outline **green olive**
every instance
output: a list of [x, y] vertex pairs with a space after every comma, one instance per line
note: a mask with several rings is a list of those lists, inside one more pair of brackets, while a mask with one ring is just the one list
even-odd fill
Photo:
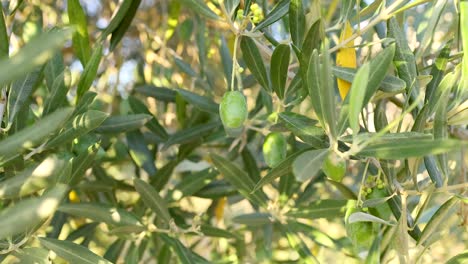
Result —
[[285, 159], [287, 152], [287, 143], [285, 137], [281, 133], [277, 132], [272, 132], [267, 135], [263, 144], [263, 151], [264, 159], [268, 166], [273, 167], [277, 166], [281, 161]]
[[322, 170], [327, 176], [329, 178], [334, 181], [341, 182], [341, 181], [345, 175], [346, 171], [346, 160], [343, 159], [338, 155], [334, 152], [330, 152], [326, 159], [325, 159], [323, 164], [322, 166]]
[[373, 226], [371, 222], [365, 222], [361, 221], [357, 222], [349, 223], [349, 218], [352, 214], [357, 212], [361, 212], [362, 210], [354, 206], [356, 201], [350, 200], [348, 203], [345, 218], [345, 226], [348, 238], [350, 239], [353, 245], [358, 252], [367, 251], [369, 250], [372, 244], [375, 237], [375, 234]]
[[248, 114], [246, 100], [244, 96], [241, 92], [237, 91], [230, 91], [226, 92], [222, 99], [219, 109], [221, 120], [226, 130], [233, 130], [242, 129], [243, 126]]

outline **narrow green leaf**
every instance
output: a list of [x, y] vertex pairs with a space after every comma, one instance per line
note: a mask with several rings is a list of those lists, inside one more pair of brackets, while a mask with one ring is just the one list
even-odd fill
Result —
[[64, 182], [71, 186], [74, 186], [80, 182], [82, 178], [85, 174], [87, 169], [91, 167], [95, 160], [94, 159], [98, 150], [99, 150], [100, 144], [99, 142], [89, 146], [86, 150], [78, 154], [78, 156], [72, 160], [72, 172], [69, 179], [63, 179], [63, 183]]
[[271, 89], [267, 73], [262, 57], [258, 48], [254, 41], [249, 37], [243, 36], [241, 40], [241, 44], [240, 45], [245, 63], [254, 76], [258, 83], [267, 91], [270, 93]]
[[211, 134], [212, 131], [222, 125], [219, 121], [213, 121], [213, 122], [196, 125], [183, 130], [178, 131], [172, 135], [170, 135], [167, 141], [164, 145], [165, 149], [175, 144], [180, 144], [198, 140], [202, 137]]
[[323, 200], [315, 201], [310, 203], [306, 206], [301, 206], [293, 209], [286, 214], [289, 216], [295, 218], [315, 219], [324, 218], [331, 219], [336, 218], [340, 218], [344, 217], [346, 209], [346, 205], [348, 200], [333, 200], [325, 199]]
[[47, 248], [55, 252], [59, 256], [71, 263], [108, 264], [112, 264], [109, 261], [97, 255], [82, 245], [76, 244], [70, 241], [42, 237], [38, 239], [42, 245]]
[[288, 225], [281, 225], [281, 230], [288, 240], [290, 246], [300, 254], [301, 260], [302, 263], [313, 264], [319, 264], [319, 262], [312, 253], [309, 248], [305, 243], [299, 236], [299, 235], [291, 231], [291, 227]]
[[[462, 75], [462, 82], [460, 85], [460, 89], [464, 89], [466, 91], [468, 88], [468, 52], [466, 52], [468, 49], [468, 28], [464, 26], [460, 27], [462, 39], [462, 43], [463, 51], [465, 51], [463, 56]], [[464, 25], [468, 24], [468, 5], [467, 1], [460, 1], [459, 4], [460, 4], [459, 9], [460, 7], [460, 25]]]
[[[184, 177], [174, 188], [173, 199], [178, 200], [176, 196], [185, 197], [190, 196], [194, 194], [204, 188], [209, 183], [218, 175], [217, 171], [211, 168], [207, 168], [207, 169], [197, 172], [191, 174]], [[180, 195], [175, 194], [177, 191], [180, 192]]]
[[437, 162], [434, 156], [430, 155], [424, 157], [424, 163], [431, 180], [435, 185], [438, 189], [439, 188], [443, 186], [443, 177], [441, 171], [439, 170]]
[[468, 260], [468, 250], [465, 250], [465, 251], [449, 259], [446, 263], [447, 264], [463, 264], [467, 262]]
[[205, 236], [212, 237], [217, 237], [231, 239], [238, 239], [240, 238], [236, 235], [227, 230], [226, 230], [219, 228], [214, 227], [210, 225], [203, 224], [202, 226], [201, 224], [200, 230]]
[[147, 183], [137, 178], [134, 178], [134, 184], [136, 191], [140, 194], [141, 198], [145, 204], [155, 212], [157, 217], [164, 221], [165, 225], [168, 226], [170, 225], [171, 217], [169, 213], [167, 205], [165, 201], [159, 194], [157, 190]]
[[429, 221], [422, 232], [422, 233], [418, 241], [417, 240], [417, 245], [425, 244], [424, 243], [429, 237], [434, 234], [446, 217], [450, 212], [453, 206], [459, 201], [457, 197], [452, 197], [443, 204], [436, 212]]
[[254, 190], [255, 184], [245, 171], [241, 169], [236, 165], [228, 160], [216, 154], [211, 154], [210, 157], [216, 167], [221, 174], [223, 174], [224, 178], [235, 187], [237, 188], [242, 195], [256, 204], [261, 205], [266, 205], [267, 197], [263, 191], [258, 190], [253, 193], [250, 193]]
[[435, 2], [434, 2], [431, 9], [432, 13], [428, 19], [426, 20], [426, 24], [424, 30], [424, 35], [420, 41], [421, 45], [418, 48], [415, 56], [418, 60], [421, 56], [426, 55], [426, 52], [433, 43], [433, 40], [436, 28], [439, 24], [440, 18], [447, 4], [447, 0], [440, 0]]
[[289, 84], [288, 88], [286, 92], [286, 96], [289, 97], [300, 97], [300, 94], [304, 93], [304, 90], [306, 95], [308, 93], [306, 89], [304, 89], [304, 85], [300, 73], [297, 73], [294, 77]]
[[110, 51], [113, 51], [124, 35], [130, 26], [141, 2], [141, 0], [132, 0], [134, 1], [129, 1], [131, 2], [122, 19], [115, 30], [114, 29], [111, 34], [110, 47]]
[[83, 96], [80, 101], [76, 104], [74, 113], [72, 114], [75, 115], [81, 114], [88, 110], [89, 106], [93, 103], [95, 98], [97, 95], [97, 93], [89, 91], [83, 95]]
[[[442, 120], [441, 125], [446, 123], [446, 119], [446, 115], [447, 111], [443, 110], [448, 107], [448, 99], [453, 88], [459, 80], [460, 74], [459, 67], [456, 67], [454, 71], [446, 73], [440, 83], [436, 88], [426, 105], [429, 109], [426, 115], [426, 118], [430, 116], [437, 111], [443, 111], [445, 112], [440, 112]], [[443, 129], [445, 129], [445, 125], [443, 125]]]
[[67, 237], [66, 240], [71, 241], [73, 241], [82, 237], [86, 239], [86, 237], [93, 236], [97, 226], [100, 224], [98, 223], [95, 222], [91, 223], [86, 223], [80, 226], [76, 229], [71, 232]]
[[193, 194], [193, 196], [209, 199], [219, 199], [225, 197], [227, 197], [238, 194], [238, 190], [235, 187], [224, 180], [214, 180], [208, 184], [200, 190]]
[[[449, 73], [444, 77], [439, 85], [436, 89], [435, 96], [426, 105], [431, 113], [427, 116], [431, 115], [433, 110], [435, 110], [435, 113], [433, 125], [433, 133], [435, 139], [448, 139], [448, 131], [447, 127], [448, 121], [448, 113], [449, 101], [452, 101], [450, 97], [451, 89], [460, 75], [459, 67], [457, 67], [454, 72]], [[448, 153], [445, 153], [437, 155], [438, 165], [440, 165], [441, 173], [447, 178], [449, 174], [448, 161]], [[438, 99], [434, 99], [435, 97], [439, 97]], [[435, 109], [433, 108], [435, 104]]]
[[149, 176], [156, 175], [157, 169], [154, 163], [154, 156], [149, 149], [143, 135], [138, 129], [134, 131], [126, 132], [126, 136], [129, 153], [132, 159], [138, 167], [143, 168], [147, 172]]
[[141, 227], [142, 231], [144, 228], [136, 217], [131, 213], [126, 211], [126, 210], [109, 205], [99, 203], [84, 202], [80, 203], [69, 203], [61, 205], [58, 209], [60, 211], [75, 216], [88, 218], [94, 221], [99, 222], [103, 222], [111, 225], [120, 226], [136, 226]]
[[9, 39], [6, 27], [4, 14], [2, 9], [0, 13], [0, 59], [7, 58], [8, 58], [9, 54]]
[[136, 243], [132, 243], [128, 249], [126, 253], [125, 259], [124, 262], [127, 263], [139, 263], [138, 248], [135, 244]]
[[69, 84], [65, 84], [65, 79], [71, 79], [70, 71], [64, 71], [55, 78], [51, 87], [50, 88], [50, 94], [46, 99], [44, 103], [44, 107], [42, 115], [44, 116], [54, 111], [58, 108], [68, 103], [66, 96], [67, 96], [68, 88]]
[[319, 75], [321, 85], [318, 87], [320, 99], [321, 107], [324, 123], [326, 126], [330, 136], [334, 138], [337, 136], [337, 129], [336, 106], [336, 100], [335, 91], [333, 83], [334, 83], [331, 72], [331, 66], [330, 55], [328, 52], [328, 44], [324, 44], [326, 45], [322, 45], [322, 52], [321, 50], [322, 58], [322, 63], [320, 66], [320, 77]]
[[13, 71], [0, 71], [0, 85], [4, 85], [10, 82], [18, 79], [33, 71], [33, 70], [47, 62], [54, 54], [57, 49], [69, 38], [72, 31], [69, 29], [65, 29], [61, 30], [54, 30], [41, 34], [30, 41], [24, 46], [14, 55], [10, 58], [5, 58], [0, 61], [0, 69], [16, 69]]
[[354, 0], [344, 0], [342, 1], [341, 2], [340, 15], [340, 19], [339, 20], [343, 22], [349, 20], [351, 14], [352, 14], [356, 1]]
[[188, 102], [199, 109], [199, 110], [216, 114], [220, 113], [219, 112], [219, 105], [212, 100], [208, 97], [204, 96], [201, 96], [195, 93], [185, 90], [181, 89], [177, 89], [177, 92]]
[[76, 29], [72, 36], [72, 42], [75, 53], [83, 65], [87, 65], [88, 62], [91, 55], [91, 50], [89, 41], [89, 37], [87, 27], [87, 21], [85, 12], [80, 4], [79, 0], [68, 0], [67, 4], [68, 10], [68, 15], [70, 24], [75, 26]]
[[363, 21], [373, 16], [380, 7], [381, 9], [382, 0], [376, 0], [371, 3], [364, 8], [360, 10], [360, 12], [355, 15], [351, 20], [352, 24], [358, 23], [361, 21]]
[[39, 164], [35, 164], [18, 173], [12, 177], [0, 182], [0, 199], [9, 199], [26, 196], [52, 185], [58, 177], [59, 178], [61, 173], [65, 172], [65, 167], [68, 163], [64, 160], [60, 160], [55, 156], [50, 156], [44, 160]]
[[[208, 33], [206, 27], [206, 22], [202, 20], [197, 20], [197, 29], [195, 32], [195, 36], [196, 44], [198, 51], [198, 56], [200, 68], [200, 76], [204, 77], [205, 75], [205, 65], [207, 64], [206, 59], [207, 61], [207, 53], [208, 51], [207, 46], [207, 42], [206, 33]], [[204, 84], [204, 81], [201, 83]]]
[[8, 122], [10, 127], [16, 115], [25, 104], [25, 103], [30, 97], [34, 89], [38, 84], [42, 70], [43, 68], [39, 67], [26, 74], [24, 78], [14, 81], [11, 87], [10, 92], [8, 96], [8, 114], [9, 118]]
[[106, 113], [94, 110], [90, 110], [82, 114], [77, 115], [74, 119], [66, 123], [63, 131], [47, 143], [47, 148], [51, 148], [58, 147], [65, 143], [70, 142], [74, 139], [86, 134], [98, 127], [108, 118], [108, 114]]
[[227, 89], [229, 90], [233, 90], [233, 87], [231, 87], [231, 82], [230, 82], [232, 75], [232, 56], [228, 47], [228, 45], [224, 36], [220, 36], [220, 45], [219, 50], [225, 76], [225, 79], [228, 86]]
[[382, 91], [384, 86], [383, 82], [387, 79], [386, 74], [389, 69], [395, 54], [395, 46], [396, 45], [392, 44], [387, 47], [369, 62], [369, 69], [370, 67], [368, 78], [368, 84], [366, 85], [365, 94], [363, 105], [366, 105], [375, 93], [379, 87], [382, 87]]
[[303, 182], [313, 178], [319, 172], [324, 161], [328, 153], [328, 149], [322, 149], [318, 150], [311, 150], [303, 153], [296, 158], [293, 163], [292, 169], [295, 176], [298, 181]]
[[240, 0], [226, 0], [224, 4], [229, 15], [231, 16], [235, 13], [234, 12], [239, 5], [240, 4]]
[[289, 156], [275, 167], [270, 170], [255, 186], [253, 190], [253, 191], [257, 191], [258, 190], [265, 185], [270, 183], [272, 182], [277, 178], [282, 177], [292, 172], [293, 168], [293, 163], [296, 158], [301, 155], [305, 151], [299, 151]]
[[296, 221], [290, 219], [288, 222], [288, 225], [291, 230], [297, 233], [301, 233], [312, 240], [316, 243], [324, 247], [326, 247], [332, 249], [337, 249], [338, 247], [338, 242], [336, 241], [324, 232], [313, 226]]
[[272, 55], [270, 69], [270, 76], [272, 87], [280, 99], [283, 99], [285, 95], [285, 87], [288, 74], [290, 54], [291, 51], [289, 45], [283, 44], [279, 44], [275, 49]]
[[245, 214], [238, 215], [232, 218], [233, 223], [243, 224], [249, 226], [260, 226], [268, 224], [269, 224], [275, 221], [272, 215], [268, 213], [264, 213], [257, 212], [253, 213]]
[[260, 170], [255, 157], [248, 147], [246, 147], [242, 150], [241, 155], [241, 156], [244, 166], [245, 170], [246, 170], [250, 177], [254, 182], [258, 182], [260, 179]]
[[8, 137], [0, 142], [0, 164], [1, 164], [12, 159], [17, 155], [44, 142], [47, 138], [62, 127], [62, 126], [72, 113], [72, 108], [62, 108], [36, 122], [36, 123]]
[[310, 56], [308, 61], [304, 61], [301, 67], [305, 67], [306, 71], [302, 71], [302, 80], [304, 81], [310, 97], [311, 99], [312, 107], [314, 110], [315, 114], [323, 127], [325, 127], [322, 108], [321, 103], [320, 86], [322, 85], [320, 75], [321, 77], [319, 55], [317, 50], [313, 50]]
[[350, 98], [349, 105], [350, 105], [349, 112], [349, 122], [351, 127], [353, 131], [353, 135], [357, 135], [360, 129], [359, 120], [360, 114], [363, 107], [364, 99], [366, 91], [366, 88], [368, 84], [368, 80], [370, 71], [370, 65], [371, 64], [367, 63], [360, 67], [357, 73], [355, 78], [352, 83], [350, 94]]
[[121, 133], [138, 129], [147, 123], [152, 117], [152, 116], [145, 114], [133, 114], [131, 115], [111, 116], [106, 119], [95, 131], [98, 133]]
[[152, 97], [159, 101], [168, 102], [175, 102], [175, 98], [177, 93], [174, 90], [162, 87], [157, 87], [150, 85], [145, 85], [141, 86], [137, 86], [136, 89], [137, 92], [142, 94], [148, 96]]
[[113, 263], [116, 263], [119, 257], [123, 250], [126, 241], [122, 239], [118, 239], [108, 247], [103, 257], [109, 261]]
[[126, 15], [132, 4], [133, 0], [124, 0], [122, 2], [113, 16], [110, 22], [106, 28], [102, 33], [102, 38], [106, 38], [106, 37], [117, 29], [121, 23], [125, 18]]
[[300, 49], [302, 48], [302, 42], [305, 31], [305, 18], [302, 0], [291, 0], [289, 6], [289, 26], [291, 37], [292, 43]]
[[321, 19], [314, 22], [308, 31], [303, 42], [301, 56], [298, 55], [301, 66], [303, 72], [307, 72], [309, 66], [309, 62], [312, 54], [314, 50], [319, 50], [322, 39], [322, 35], [323, 35], [322, 31], [324, 31], [323, 27], [323, 23]]
[[[159, 123], [157, 119], [153, 115], [153, 118], [149, 120], [146, 124], [146, 127], [158, 137], [163, 141], [167, 140], [168, 136], [168, 135], [164, 127]], [[133, 113], [138, 114], [143, 114], [152, 115], [152, 114], [144, 104], [143, 102], [132, 96], [129, 96], [128, 99], [129, 104], [131, 109]]]
[[[396, 77], [388, 75], [384, 75], [384, 78], [380, 84], [379, 89], [383, 92], [393, 94], [401, 93], [405, 90], [406, 84], [404, 81]], [[347, 68], [335, 66], [332, 69], [334, 75], [339, 78], [347, 81], [352, 83], [356, 74], [357, 69]], [[366, 99], [368, 94], [366, 93]], [[373, 69], [375, 68], [370, 67]]]
[[171, 246], [171, 247], [175, 252], [179, 258], [180, 263], [185, 264], [194, 264], [196, 263], [194, 259], [193, 260], [193, 255], [190, 249], [186, 248], [178, 239], [171, 237], [165, 234], [162, 234], [161, 237], [163, 241], [167, 244]]
[[172, 252], [170, 247], [168, 244], [164, 244], [162, 245], [157, 257], [157, 263], [170, 263], [170, 262], [172, 258]]
[[190, 64], [186, 62], [182, 59], [178, 57], [174, 57], [174, 62], [177, 67], [183, 72], [191, 77], [196, 78], [197, 76], [197, 74]]
[[199, 14], [213, 20], [217, 20], [219, 19], [218, 15], [217, 15], [210, 9], [208, 7], [202, 0], [181, 0], [182, 3]]
[[[431, 134], [428, 134], [420, 132], [414, 132], [410, 132], [390, 133], [383, 134], [373, 141], [375, 143], [390, 143], [395, 142], [401, 140], [416, 140], [425, 139], [429, 140], [433, 138]], [[355, 138], [363, 142], [377, 134], [373, 132], [363, 132], [358, 134]], [[352, 143], [353, 137], [349, 135], [345, 135], [347, 136], [340, 137], [340, 140], [346, 143]]]
[[431, 69], [430, 75], [432, 76], [430, 83], [426, 86], [425, 101], [426, 103], [434, 100], [435, 92], [437, 88], [441, 82], [445, 72], [446, 68], [450, 55], [451, 47], [454, 40], [449, 40], [445, 45], [435, 60]]
[[55, 80], [59, 75], [65, 71], [65, 67], [62, 54], [61, 51], [56, 51], [52, 57], [44, 67], [44, 76], [48, 90], [51, 91], [53, 84]]
[[438, 154], [456, 150], [468, 146], [468, 142], [466, 142], [450, 139], [443, 140], [421, 139], [402, 139], [381, 143], [373, 143], [364, 148], [359, 154], [359, 155], [384, 159], [401, 159], [411, 157], [415, 157], [424, 156], [432, 154]]
[[281, 0], [281, 1], [277, 3], [264, 19], [258, 24], [256, 26], [254, 30], [255, 31], [261, 30], [262, 29], [270, 25], [284, 17], [288, 12], [289, 11], [289, 7], [290, 1], [288, 0]]
[[396, 47], [395, 54], [393, 62], [396, 67], [399, 76], [406, 84], [406, 93], [414, 100], [417, 96], [419, 92], [419, 83], [417, 80], [418, 73], [417, 72], [416, 63], [414, 55], [408, 45], [408, 41], [406, 38], [405, 33], [401, 30], [395, 17], [392, 17], [388, 22], [388, 31], [387, 36], [395, 39]]
[[77, 85], [77, 102], [79, 102], [85, 92], [87, 92], [90, 88], [92, 84], [96, 77], [98, 69], [102, 56], [102, 50], [103, 48], [101, 44], [98, 44], [98, 45], [94, 50], [80, 77], [79, 81]]
[[397, 224], [389, 221], [386, 221], [370, 214], [361, 212], [355, 212], [350, 215], [348, 219], [348, 223], [350, 224], [358, 222], [371, 222], [378, 223], [386, 225], [393, 226]]
[[8, 237], [25, 232], [30, 231], [36, 227], [53, 214], [68, 189], [65, 185], [56, 185], [56, 186], [39, 197], [25, 199], [19, 202], [14, 205], [2, 210], [0, 213], [0, 226], [9, 228], [0, 228], [0, 239], [8, 238]]

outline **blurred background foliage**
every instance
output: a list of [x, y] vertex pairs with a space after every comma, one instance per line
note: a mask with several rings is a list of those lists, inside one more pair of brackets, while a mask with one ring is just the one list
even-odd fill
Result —
[[[23, 49], [27, 58], [18, 65], [11, 59], [1, 65], [2, 100], [11, 99], [15, 87], [27, 87], [25, 94], [14, 95], [23, 106], [16, 113], [13, 106], [3, 120], [0, 196], [1, 200], [0, 229], [13, 229], [0, 232], [0, 259], [5, 263], [68, 263], [106, 263], [104, 259], [116, 263], [330, 263], [442, 263], [466, 250], [467, 228], [466, 184], [468, 160], [466, 155], [467, 123], [467, 89], [455, 79], [442, 130], [459, 145], [440, 145], [448, 151], [435, 165], [432, 150], [418, 155], [426, 158], [397, 157], [393, 167], [400, 190], [382, 174], [371, 158], [352, 157], [347, 160], [344, 179], [335, 181], [315, 163], [316, 175], [306, 170], [307, 181], [300, 181], [291, 161], [306, 150], [328, 148], [327, 133], [320, 132], [318, 144], [312, 147], [308, 138], [288, 126], [290, 119], [315, 128], [318, 117], [309, 97], [315, 97], [300, 82], [301, 63], [296, 48], [320, 16], [322, 21], [321, 36], [326, 36], [330, 48], [336, 50], [346, 22], [358, 36], [351, 47], [356, 56], [353, 68], [364, 64], [384, 51], [399, 37], [387, 34], [387, 21], [391, 16], [403, 30], [403, 37], [414, 57], [418, 85], [426, 88], [434, 78], [432, 70], [447, 42], [447, 57], [438, 81], [451, 72], [461, 79], [462, 47], [468, 25], [461, 25], [459, 1], [301, 1], [302, 31], [291, 33], [294, 1], [255, 1], [263, 12], [260, 23], [279, 6], [278, 19], [252, 36], [261, 56], [253, 59], [264, 61], [269, 71], [272, 52], [279, 43], [292, 45], [287, 72], [285, 98], [265, 90], [245, 56], [245, 39], [238, 48], [230, 22], [240, 23], [235, 11], [228, 18], [218, 0], [51, 1], [2, 1], [10, 59]], [[371, 193], [367, 199], [371, 214], [381, 217], [368, 232], [379, 234], [376, 241], [374, 235], [362, 256], [345, 224], [346, 205], [364, 192]], [[239, 138], [228, 138], [218, 117], [218, 104], [226, 90], [242, 87], [250, 112], [245, 131]], [[367, 132], [380, 131], [375, 115], [379, 106], [388, 122], [397, 120], [410, 103], [411, 91], [402, 92], [403, 85], [398, 92], [377, 91], [362, 113], [361, 122]], [[279, 172], [265, 163], [261, 147], [270, 130], [287, 134], [289, 163]], [[386, 218], [373, 209], [401, 195], [402, 187], [405, 203], [399, 215], [414, 217], [417, 224], [409, 227], [390, 212]], [[405, 113], [399, 126], [390, 132], [433, 132], [433, 115], [423, 118], [420, 131], [413, 128], [417, 114]], [[11, 138], [48, 117], [48, 122], [34, 128], [52, 131], [42, 138], [33, 129], [17, 144]], [[392, 15], [362, 32], [378, 15], [380, 8], [399, 2]], [[423, 232], [432, 243], [422, 244], [411, 234], [414, 226], [434, 228]], [[396, 69], [398, 64], [394, 58], [394, 66], [383, 72], [399, 85], [405, 80]], [[225, 0], [224, 5], [229, 11], [245, 8], [251, 1]], [[271, 171], [282, 177], [261, 184], [260, 191], [252, 192]], [[344, 105], [337, 86], [332, 85], [334, 100]], [[438, 183], [430, 174], [430, 169], [444, 172]], [[73, 127], [73, 136], [65, 137], [63, 128]], [[382, 184], [389, 192], [373, 197]], [[356, 140], [343, 137], [340, 148]], [[233, 67], [242, 69], [232, 83]], [[331, 52], [329, 59], [339, 65], [336, 53]], [[61, 28], [74, 28], [73, 37]], [[25, 43], [34, 43], [26, 54]], [[45, 53], [43, 62], [40, 56], [41, 44]], [[240, 65], [232, 64], [235, 53]]]

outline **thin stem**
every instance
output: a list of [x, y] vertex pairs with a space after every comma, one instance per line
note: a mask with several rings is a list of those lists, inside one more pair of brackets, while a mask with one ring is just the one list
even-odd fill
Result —
[[8, 248], [0, 251], [0, 255], [4, 255], [17, 250], [23, 246], [30, 238], [30, 236], [25, 236], [20, 242], [13, 244], [12, 242]]
[[405, 1], [403, 0], [397, 0], [391, 5], [387, 8], [382, 10], [380, 14], [374, 19], [369, 22], [366, 26], [357, 32], [356, 32], [350, 37], [334, 47], [330, 49], [329, 48], [329, 53], [335, 52], [344, 47], [349, 43], [369, 30], [381, 22], [387, 20], [393, 16], [393, 14], [389, 14], [402, 3]]
[[233, 55], [232, 62], [233, 60], [232, 67], [232, 72], [230, 89], [234, 91], [235, 90], [234, 88], [235, 78], [237, 70], [237, 64], [238, 66], [237, 59], [237, 47], [239, 36], [237, 33], [235, 38], [233, 50]]
[[3, 87], [1, 92], [0, 99], [0, 131], [2, 130], [1, 125], [3, 119], [5, 107], [7, 99], [6, 96], [6, 89], [4, 88]]
[[226, 17], [226, 21], [225, 21], [229, 26], [232, 32], [237, 35], [239, 33], [238, 30], [235, 25], [231, 20], [231, 16], [227, 11], [224, 4], [224, 1], [219, 1], [219, 2], [221, 9], [221, 10]]
[[246, 124], [248, 125], [245, 125], [246, 129], [248, 129], [256, 131], [264, 135], [267, 135], [268, 134], [268, 130], [261, 128], [250, 125]]

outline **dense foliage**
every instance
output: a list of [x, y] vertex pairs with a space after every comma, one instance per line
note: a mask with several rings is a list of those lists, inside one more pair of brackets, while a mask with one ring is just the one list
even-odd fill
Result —
[[467, 261], [468, 179], [468, 53], [462, 52], [468, 48], [468, 1], [427, 1], [222, 0], [20, 1], [2, 1], [0, 30], [0, 259], [4, 263], [397, 263], [463, 263]]

